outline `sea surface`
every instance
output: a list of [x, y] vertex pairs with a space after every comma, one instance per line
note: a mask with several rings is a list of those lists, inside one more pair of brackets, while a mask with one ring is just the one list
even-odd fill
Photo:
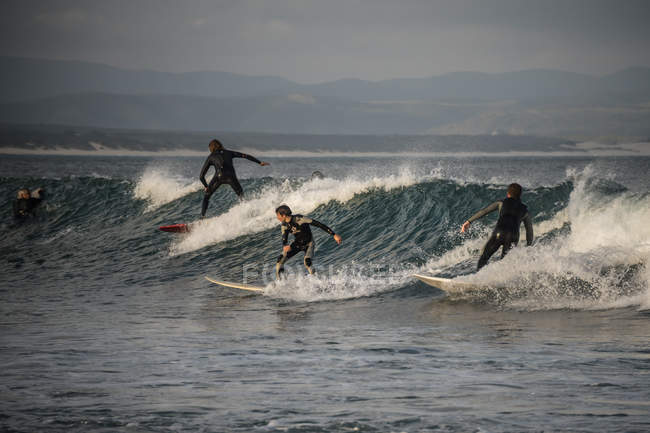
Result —
[[[650, 157], [572, 158], [512, 157], [468, 158], [396, 157], [270, 158], [268, 168], [237, 159], [236, 166], [247, 196], [240, 202], [227, 185], [213, 195], [206, 220], [199, 221], [202, 191], [198, 178], [203, 158], [0, 156], [0, 270], [0, 432], [648, 432], [650, 426]], [[459, 232], [461, 224], [477, 210], [504, 196], [510, 182], [523, 184], [523, 198], [534, 217], [535, 245], [515, 247], [502, 261], [497, 253], [489, 265], [476, 274], [476, 261], [497, 217], [493, 214], [473, 224], [466, 235]], [[344, 238], [340, 246], [315, 227], [317, 276], [307, 276], [300, 255], [289, 261], [287, 282], [273, 282], [274, 264], [281, 251], [280, 228], [273, 211], [280, 203], [327, 224]], [[11, 202], [20, 187], [45, 188], [47, 196], [35, 219], [18, 224], [11, 217]], [[470, 281], [484, 289], [451, 296], [412, 278], [418, 272]], [[260, 295], [210, 284], [205, 276], [265, 286]], [[160, 224], [194, 223], [188, 235], [159, 232]], [[325, 178], [311, 177], [317, 169]]]

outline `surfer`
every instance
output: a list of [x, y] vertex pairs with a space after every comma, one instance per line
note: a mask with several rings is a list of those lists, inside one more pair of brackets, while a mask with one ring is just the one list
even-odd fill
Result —
[[477, 270], [480, 270], [488, 261], [491, 256], [502, 246], [502, 258], [506, 255], [509, 249], [519, 241], [519, 234], [521, 222], [525, 224], [527, 245], [530, 246], [533, 242], [533, 231], [532, 220], [527, 208], [521, 201], [522, 188], [518, 183], [513, 183], [508, 186], [507, 195], [505, 199], [496, 201], [478, 212], [464, 222], [461, 228], [461, 233], [464, 233], [469, 227], [472, 222], [496, 210], [500, 211], [495, 229], [484, 247], [477, 266]]
[[311, 175], [310, 180], [317, 179], [324, 179], [325, 177], [322, 172], [318, 171], [314, 171]]
[[13, 214], [16, 219], [22, 220], [29, 217], [34, 217], [36, 208], [40, 205], [44, 197], [45, 192], [43, 188], [39, 188], [31, 192], [28, 189], [24, 188], [18, 191], [16, 200], [13, 203]]
[[[264, 166], [270, 165], [269, 163], [260, 161], [256, 158], [250, 155], [225, 149], [219, 140], [213, 139], [209, 144], [210, 154], [204, 164], [200, 174], [200, 180], [205, 188], [205, 192], [202, 204], [201, 218], [205, 216], [211, 195], [223, 184], [229, 184], [241, 200], [243, 190], [236, 176], [233, 164], [233, 158], [244, 158]], [[210, 166], [215, 167], [215, 173], [209, 184], [205, 181], [205, 176]]]
[[[335, 233], [327, 226], [309, 217], [300, 215], [292, 215], [291, 209], [286, 205], [281, 205], [276, 210], [276, 217], [281, 223], [283, 249], [282, 254], [278, 257], [276, 267], [276, 276], [279, 280], [284, 270], [284, 263], [289, 259], [301, 251], [305, 251], [304, 264], [310, 274], [314, 273], [312, 266], [312, 261], [315, 245], [310, 227], [312, 225], [321, 229], [333, 237], [336, 242], [340, 245], [342, 241], [341, 236]], [[294, 242], [288, 245], [288, 238], [290, 232], [295, 236]]]

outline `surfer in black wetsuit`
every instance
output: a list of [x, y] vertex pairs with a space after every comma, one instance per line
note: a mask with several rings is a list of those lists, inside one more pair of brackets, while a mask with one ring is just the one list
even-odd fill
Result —
[[317, 179], [324, 179], [325, 177], [322, 172], [318, 171], [314, 171], [311, 175], [310, 180]]
[[[243, 190], [237, 178], [233, 165], [233, 158], [244, 158], [257, 163], [264, 167], [270, 164], [266, 162], [262, 162], [250, 155], [234, 151], [224, 149], [222, 143], [215, 139], [209, 143], [209, 148], [211, 152], [204, 164], [200, 174], [200, 180], [205, 188], [205, 194], [203, 199], [201, 217], [205, 216], [211, 195], [223, 184], [229, 184], [241, 200]], [[205, 176], [210, 166], [215, 167], [215, 173], [209, 184], [205, 181]]]
[[472, 222], [496, 210], [499, 210], [499, 217], [495, 228], [490, 238], [485, 245], [477, 266], [477, 270], [480, 270], [488, 261], [491, 256], [502, 246], [502, 259], [513, 245], [518, 245], [520, 226], [523, 221], [526, 231], [526, 240], [529, 247], [533, 242], [533, 233], [532, 220], [527, 208], [520, 200], [522, 188], [519, 184], [514, 183], [509, 185], [506, 198], [495, 202], [481, 210], [468, 219], [461, 227], [461, 232], [464, 233], [469, 227]]
[[22, 189], [18, 191], [17, 198], [13, 203], [13, 214], [15, 219], [19, 220], [23, 220], [29, 217], [34, 217], [36, 208], [39, 206], [44, 198], [44, 189], [38, 188], [32, 193], [27, 189]]
[[[300, 215], [292, 215], [291, 209], [286, 205], [281, 205], [276, 210], [276, 217], [281, 223], [283, 251], [277, 260], [276, 269], [276, 276], [279, 280], [284, 270], [284, 263], [289, 259], [301, 251], [305, 251], [304, 263], [309, 273], [313, 275], [312, 261], [315, 245], [310, 227], [312, 225], [321, 229], [333, 237], [336, 242], [340, 245], [342, 241], [341, 236], [335, 233], [327, 226], [309, 217]], [[294, 242], [288, 245], [288, 237], [291, 232], [295, 236]]]

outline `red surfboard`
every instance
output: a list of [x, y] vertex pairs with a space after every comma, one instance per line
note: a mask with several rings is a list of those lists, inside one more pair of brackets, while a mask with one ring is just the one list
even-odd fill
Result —
[[160, 226], [159, 229], [166, 232], [179, 233], [186, 233], [190, 231], [190, 226], [186, 224], [180, 223], [182, 224], [176, 224], [164, 226]]

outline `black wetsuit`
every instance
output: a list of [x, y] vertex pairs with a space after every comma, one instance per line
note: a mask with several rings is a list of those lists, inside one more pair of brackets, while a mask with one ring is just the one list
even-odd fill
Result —
[[488, 261], [491, 256], [502, 246], [502, 258], [506, 255], [509, 249], [519, 241], [519, 234], [520, 224], [523, 222], [525, 226], [527, 245], [532, 245], [533, 241], [533, 232], [532, 221], [527, 208], [519, 199], [511, 198], [507, 198], [493, 203], [480, 211], [467, 220], [470, 223], [496, 210], [499, 210], [499, 218], [495, 228], [490, 238], [485, 245], [478, 263], [477, 269], [481, 269]]
[[283, 222], [281, 226], [282, 234], [282, 246], [288, 245], [288, 237], [290, 233], [294, 235], [295, 239], [291, 244], [288, 252], [284, 253], [278, 257], [276, 267], [276, 275], [279, 279], [281, 274], [284, 270], [284, 263], [289, 259], [301, 251], [305, 251], [304, 263], [310, 273], [313, 273], [312, 264], [312, 259], [315, 245], [310, 227], [312, 225], [321, 229], [333, 237], [335, 234], [329, 227], [311, 218], [300, 215], [292, 215], [289, 222]]
[[[229, 184], [240, 198], [243, 194], [243, 190], [237, 178], [233, 165], [233, 158], [245, 158], [261, 165], [261, 161], [252, 156], [239, 152], [223, 149], [216, 150], [209, 155], [204, 164], [200, 174], [200, 180], [204, 186], [209, 189], [205, 193], [202, 205], [202, 209], [201, 216], [205, 215], [211, 195], [223, 184]], [[210, 166], [214, 166], [215, 170], [215, 174], [208, 185], [204, 177]]]
[[14, 218], [21, 220], [30, 217], [34, 217], [36, 208], [39, 206], [43, 199], [42, 195], [45, 194], [41, 191], [37, 196], [33, 196], [29, 198], [24, 198], [16, 199], [13, 203], [13, 212]]

